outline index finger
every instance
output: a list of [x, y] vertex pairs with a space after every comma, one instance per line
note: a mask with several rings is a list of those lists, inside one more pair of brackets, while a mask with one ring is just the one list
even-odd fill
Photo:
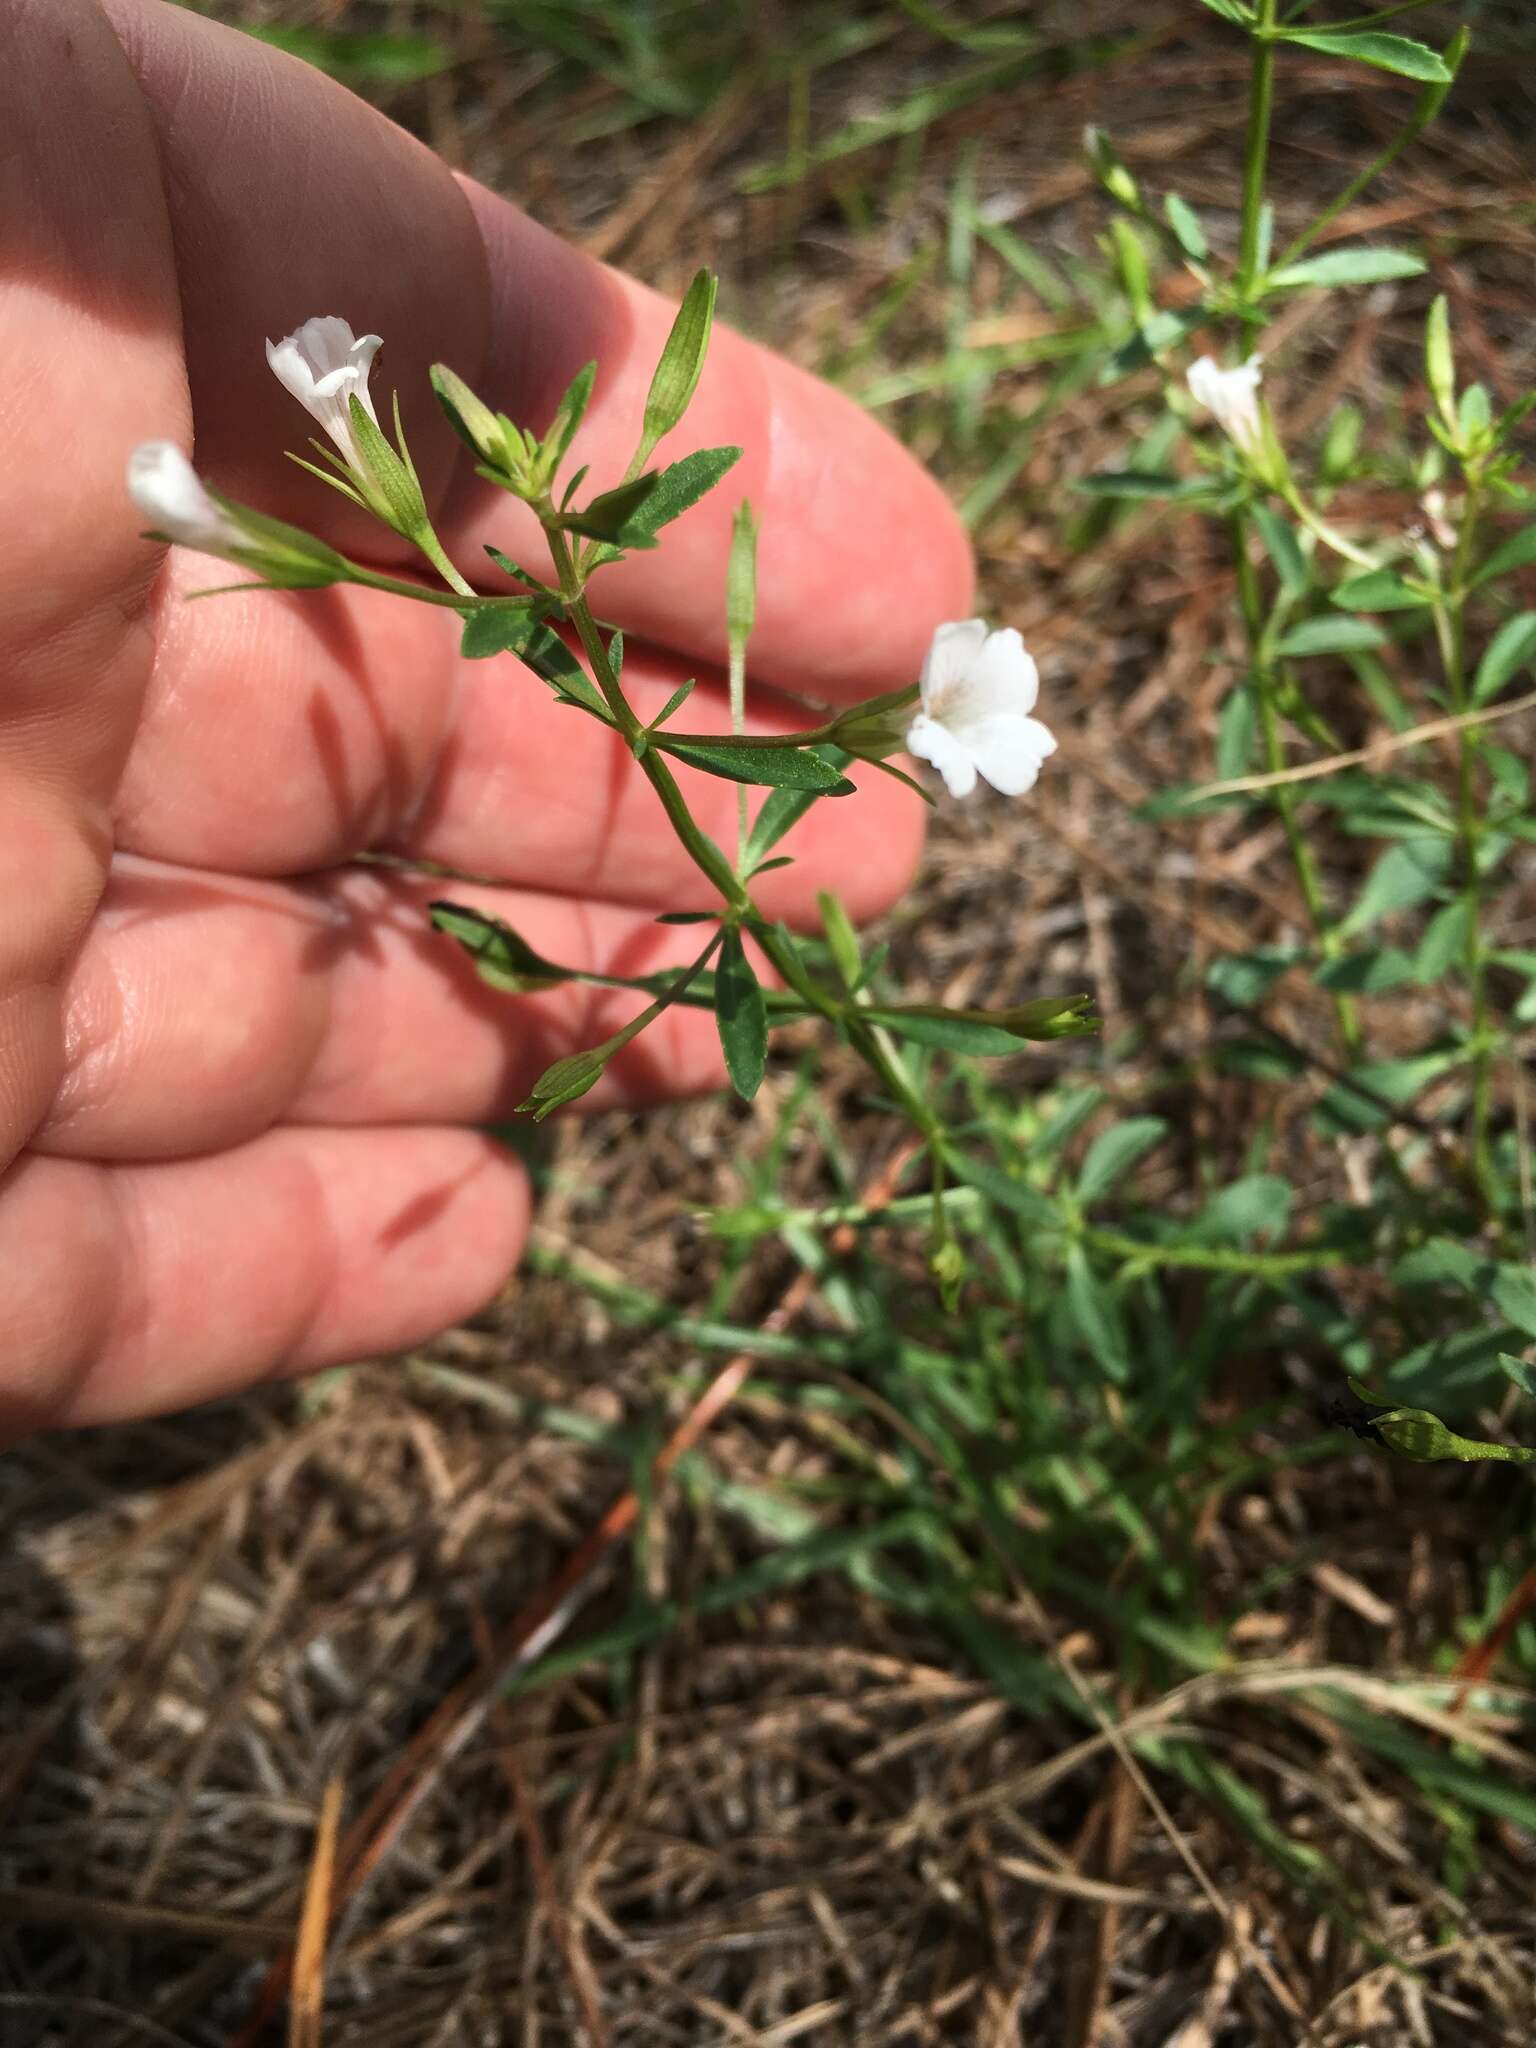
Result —
[[[488, 539], [535, 567], [543, 554], [530, 512], [472, 474], [431, 400], [426, 368], [440, 358], [513, 419], [542, 430], [569, 380], [589, 358], [598, 361], [596, 392], [570, 461], [591, 464], [590, 490], [617, 482], [634, 447], [648, 382], [673, 312], [661, 297], [567, 246], [482, 187], [454, 179], [435, 157], [330, 80], [282, 53], [158, 0], [106, 0], [159, 132], [180, 287], [199, 465], [227, 492], [383, 560], [390, 540], [282, 458], [285, 447], [302, 447], [309, 423], [267, 372], [262, 345], [316, 313], [336, 313], [385, 339], [379, 383], [398, 388], [410, 444], [447, 545], [473, 577]], [[746, 453], [725, 484], [668, 530], [662, 548], [604, 571], [599, 609], [630, 629], [692, 657], [723, 657], [722, 596], [733, 506], [749, 495], [763, 527], [754, 667], [764, 680], [823, 700], [854, 697], [915, 678], [934, 624], [970, 607], [969, 545], [938, 487], [879, 425], [831, 388], [722, 326], [686, 422], [662, 456], [705, 444], [739, 443]]]

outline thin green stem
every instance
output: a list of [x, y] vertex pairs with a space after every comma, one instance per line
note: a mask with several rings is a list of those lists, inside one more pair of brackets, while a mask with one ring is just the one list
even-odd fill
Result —
[[[1266, 644], [1264, 604], [1249, 545], [1250, 523], [1245, 509], [1239, 508], [1232, 518], [1232, 538], [1240, 607], [1250, 650], [1250, 678], [1255, 697], [1267, 772], [1280, 773], [1288, 766], [1277, 696], [1278, 677]], [[1273, 790], [1274, 808], [1280, 818], [1309, 921], [1324, 956], [1336, 955], [1340, 944], [1327, 911], [1317, 867], [1299, 820], [1296, 793], [1286, 784]], [[1358, 1014], [1351, 997], [1337, 992], [1332, 997], [1342, 1045], [1351, 1055], [1360, 1049]]]
[[685, 851], [721, 895], [734, 921], [752, 909], [751, 899], [728, 860], [696, 824], [672, 774], [653, 746], [643, 743], [644, 728], [627, 701], [584, 593], [582, 581], [565, 536], [550, 518], [545, 528], [564, 603], [592, 668], [593, 677], [611, 712], [618, 730], [632, 748], [641, 741], [640, 766], [652, 784]]
[[[1493, 1046], [1482, 925], [1482, 878], [1480, 868], [1481, 819], [1478, 762], [1482, 734], [1474, 724], [1458, 732], [1457, 841], [1461, 889], [1467, 924], [1463, 956], [1471, 1006], [1473, 1088], [1471, 1158], [1474, 1177], [1486, 1200], [1493, 1201], [1490, 1140]], [[1466, 649], [1466, 613], [1483, 492], [1482, 473], [1475, 467], [1468, 467], [1466, 491], [1449, 583], [1435, 609], [1435, 623], [1453, 712], [1461, 716], [1471, 707]]]
[[1250, 349], [1259, 331], [1262, 319], [1253, 300], [1260, 266], [1263, 208], [1274, 91], [1274, 31], [1276, 23], [1276, 0], [1260, 0], [1251, 55], [1248, 124], [1245, 151], [1237, 284], [1246, 346]]

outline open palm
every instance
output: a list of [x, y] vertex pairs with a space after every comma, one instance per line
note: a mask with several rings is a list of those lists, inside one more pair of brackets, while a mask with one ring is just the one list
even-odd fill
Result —
[[[542, 953], [608, 971], [643, 974], [680, 957], [691, 935], [655, 925], [655, 912], [704, 899], [625, 748], [508, 661], [461, 663], [452, 617], [360, 590], [188, 599], [219, 567], [146, 544], [123, 486], [128, 451], [148, 439], [177, 440], [220, 488], [388, 567], [392, 540], [283, 459], [311, 426], [266, 370], [262, 343], [323, 312], [385, 337], [374, 390], [396, 388], [439, 533], [471, 577], [487, 539], [537, 564], [523, 509], [475, 478], [432, 403], [425, 367], [441, 358], [510, 415], [542, 427], [574, 369], [596, 357], [598, 392], [574, 454], [601, 488], [623, 470], [670, 307], [557, 241], [314, 72], [157, 0], [5, 0], [0, 205], [9, 251], [0, 289], [0, 863], [0, 1435], [176, 1407], [269, 1376], [417, 1341], [491, 1293], [521, 1246], [529, 1200], [519, 1166], [467, 1125], [504, 1115], [548, 1061], [614, 1028], [624, 1001], [572, 988], [522, 1000], [491, 995], [423, 916], [437, 884], [354, 857], [386, 849], [498, 880], [454, 893], [514, 922]], [[763, 518], [754, 719], [793, 724], [796, 697], [843, 701], [912, 680], [934, 623], [966, 611], [971, 571], [964, 540], [935, 488], [876, 426], [816, 381], [721, 329], [685, 431], [688, 444], [742, 443], [733, 485], [680, 520], [661, 551], [604, 572], [595, 602], [628, 633], [627, 685], [642, 715], [704, 663], [692, 726], [726, 722], [715, 684], [731, 509], [746, 494]], [[856, 799], [817, 806], [789, 843], [797, 863], [762, 884], [764, 906], [795, 919], [832, 880], [857, 915], [887, 904], [909, 876], [921, 828], [912, 796], [880, 777]], [[718, 1081], [710, 1019], [675, 1009], [616, 1062], [590, 1103], [641, 1102]], [[735, 789], [699, 776], [689, 794], [705, 827], [731, 835]]]

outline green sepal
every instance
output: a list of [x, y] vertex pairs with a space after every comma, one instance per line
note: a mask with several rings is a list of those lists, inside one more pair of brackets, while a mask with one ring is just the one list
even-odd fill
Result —
[[719, 280], [706, 269], [700, 269], [694, 276], [675, 317], [654, 372], [643, 415], [641, 444], [637, 453], [637, 466], [643, 465], [658, 442], [680, 422], [696, 390], [708, 350]]
[[919, 685], [913, 684], [865, 700], [840, 716], [828, 730], [828, 739], [850, 756], [873, 762], [882, 762], [886, 756], [903, 749], [913, 710], [920, 697]]
[[917, 1043], [958, 1054], [997, 1056], [1017, 1052], [1020, 1041], [1048, 1041], [1090, 1033], [1098, 1029], [1098, 1020], [1088, 1011], [1092, 999], [1087, 994], [1068, 998], [1048, 998], [1000, 1011], [953, 1009], [931, 1004], [879, 1005], [859, 1009], [858, 1016]]
[[420, 486], [410, 462], [397, 453], [354, 391], [349, 400], [349, 416], [362, 470], [357, 477], [372, 510], [396, 531], [417, 544], [432, 534]]

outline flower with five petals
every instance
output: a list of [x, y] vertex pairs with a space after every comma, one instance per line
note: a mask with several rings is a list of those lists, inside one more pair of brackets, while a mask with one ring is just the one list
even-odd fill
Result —
[[1056, 748], [1056, 739], [1042, 723], [1030, 716], [1038, 697], [1038, 671], [1015, 628], [990, 631], [982, 619], [941, 624], [936, 630], [920, 679], [921, 709], [906, 731], [907, 751], [937, 767], [952, 797], [962, 798], [973, 791], [979, 776], [1006, 796], [1025, 793], [1035, 784], [1042, 763]]

